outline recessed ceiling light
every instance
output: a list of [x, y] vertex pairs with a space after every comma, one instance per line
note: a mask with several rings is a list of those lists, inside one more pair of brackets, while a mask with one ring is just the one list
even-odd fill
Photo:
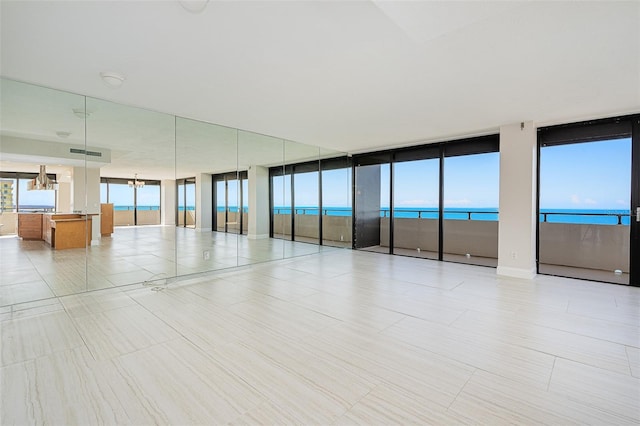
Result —
[[92, 113], [92, 111], [86, 110], [83, 108], [73, 108], [72, 110], [75, 116], [81, 119], [84, 119], [89, 117]]
[[189, 12], [196, 14], [200, 13], [205, 9], [207, 5], [209, 0], [179, 0], [179, 2], [183, 8]]
[[106, 72], [101, 72], [100, 75], [102, 79], [106, 85], [112, 88], [119, 88], [122, 84], [126, 78], [122, 74], [111, 71]]
[[[57, 131], [56, 134], [58, 137], [63, 138], [68, 138], [71, 134], [71, 132], [63, 131]], [[75, 115], [75, 111], [74, 109], [74, 113]]]

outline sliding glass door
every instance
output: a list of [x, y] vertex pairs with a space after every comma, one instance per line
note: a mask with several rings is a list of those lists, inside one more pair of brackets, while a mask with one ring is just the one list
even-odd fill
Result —
[[196, 183], [195, 178], [177, 179], [177, 224], [181, 227], [185, 227], [194, 228], [196, 223], [195, 206], [195, 189]]
[[214, 187], [214, 194], [213, 198], [215, 202], [213, 212], [214, 229], [220, 232], [239, 234], [246, 234], [248, 226], [247, 214], [248, 210], [247, 200], [248, 196], [248, 175], [247, 171], [242, 171], [216, 175], [213, 176]]
[[440, 224], [440, 200], [440, 146], [435, 146], [430, 148], [421, 148], [417, 150], [403, 150], [394, 155], [393, 174], [393, 253], [395, 254], [435, 259], [439, 259]]
[[406, 256], [418, 257], [489, 266], [497, 266], [498, 235], [499, 151], [499, 140], [497, 134], [476, 138], [400, 149], [355, 157], [355, 207], [354, 248]]
[[640, 165], [638, 148], [637, 118], [609, 120], [543, 129], [540, 134], [539, 175], [538, 273], [579, 278], [621, 284], [638, 284], [636, 275], [638, 264], [638, 221]]

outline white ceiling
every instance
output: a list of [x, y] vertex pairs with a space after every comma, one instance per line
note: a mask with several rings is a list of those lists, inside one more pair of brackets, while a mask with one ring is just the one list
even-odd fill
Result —
[[[191, 13], [176, 1], [1, 1], [1, 75], [14, 79], [288, 139], [349, 152], [497, 131], [500, 125], [527, 120], [547, 124], [640, 111], [640, 1], [603, 1], [507, 2], [467, 1], [209, 1], [201, 14]], [[106, 87], [99, 78], [100, 71], [116, 70], [127, 76], [124, 85], [116, 90]]]

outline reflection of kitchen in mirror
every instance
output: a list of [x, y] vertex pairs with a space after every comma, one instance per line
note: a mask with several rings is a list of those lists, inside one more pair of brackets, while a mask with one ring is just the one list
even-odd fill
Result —
[[88, 160], [85, 155], [87, 148], [85, 141], [85, 99], [81, 96], [3, 79], [1, 83], [2, 98], [1, 102], [2, 114], [0, 176], [2, 187], [2, 205], [0, 211], [0, 235], [3, 278], [0, 295], [2, 305], [44, 298], [86, 290], [85, 255], [86, 247], [99, 240], [99, 231], [94, 233], [94, 219], [100, 207], [88, 205], [84, 186], [87, 175], [97, 175], [100, 165], [109, 160], [109, 152], [93, 149], [97, 155]]
[[[347, 246], [343, 230], [332, 231], [333, 223], [347, 219], [323, 217], [320, 181], [325, 159], [344, 155], [270, 136], [109, 102], [2, 78], [2, 121], [0, 153], [0, 180], [2, 199], [0, 214], [0, 263], [3, 273], [0, 288], [0, 306], [126, 285], [175, 282], [176, 278], [315, 253], [324, 246]], [[350, 185], [346, 180], [340, 191], [346, 200]]]

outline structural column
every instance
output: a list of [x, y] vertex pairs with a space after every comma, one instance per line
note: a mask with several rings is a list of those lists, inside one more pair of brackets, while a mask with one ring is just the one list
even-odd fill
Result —
[[536, 210], [537, 184], [537, 132], [532, 121], [502, 126], [500, 130], [500, 177], [498, 266], [497, 271], [498, 275], [529, 279], [533, 278], [536, 273], [536, 234], [537, 214]]
[[248, 171], [248, 205], [249, 209], [248, 216], [248, 239], [261, 239], [269, 237], [269, 219], [270, 215], [269, 206], [269, 175], [268, 168], [259, 166], [251, 165]]
[[196, 206], [196, 227], [195, 229], [201, 232], [212, 232], [212, 175], [204, 173], [196, 175], [196, 192], [195, 196], [196, 198], [195, 202]]
[[176, 213], [177, 199], [176, 201], [177, 194], [176, 181], [168, 179], [161, 181], [161, 225], [176, 225]]
[[100, 168], [78, 167], [74, 167], [73, 171], [71, 208], [73, 212], [91, 214], [95, 215], [92, 222], [92, 239], [91, 244], [94, 245], [98, 244], [101, 237], [100, 230]]

